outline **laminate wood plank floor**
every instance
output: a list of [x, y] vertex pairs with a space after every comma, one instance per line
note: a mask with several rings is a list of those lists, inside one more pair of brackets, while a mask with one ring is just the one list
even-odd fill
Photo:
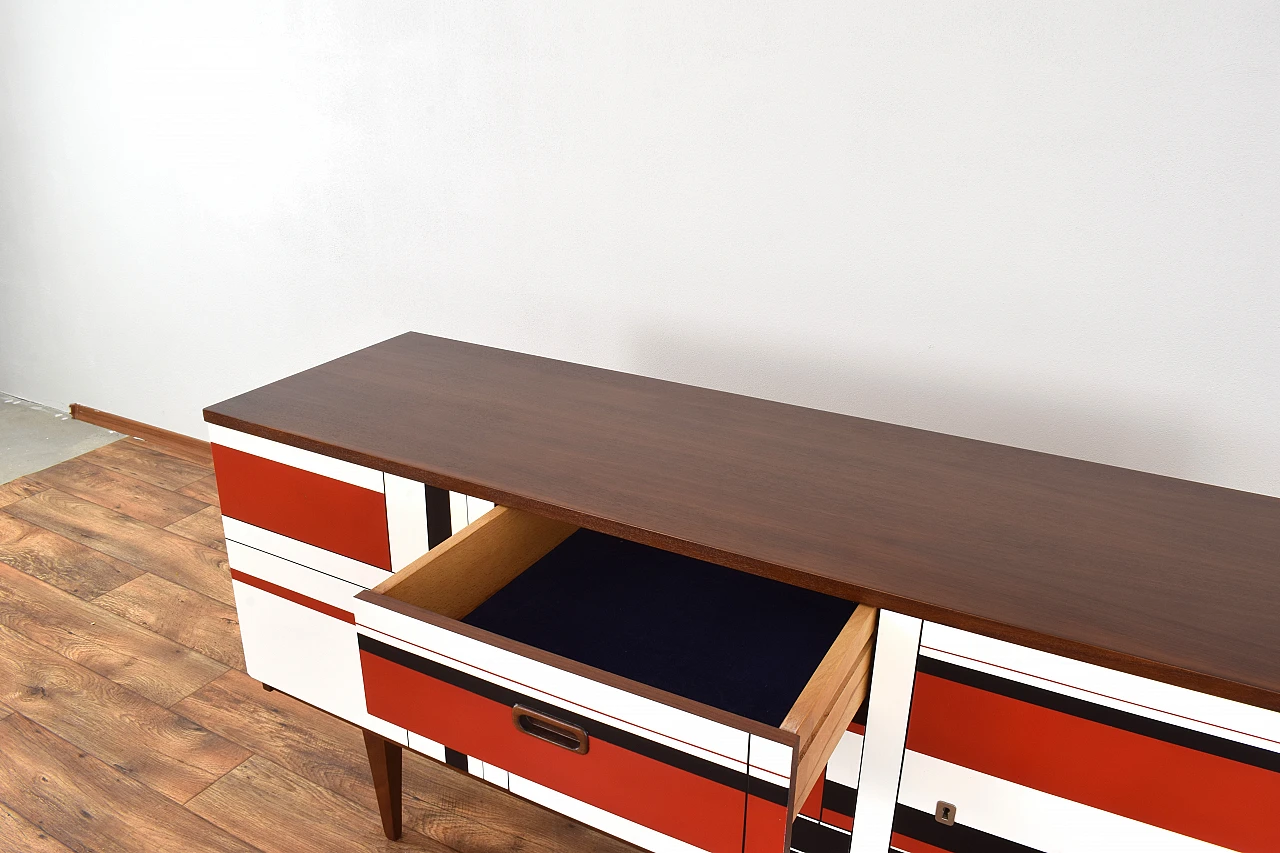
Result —
[[637, 850], [426, 757], [404, 753], [404, 841], [392, 844], [383, 837], [360, 730], [279, 692], [267, 692], [245, 673], [212, 472], [198, 454], [175, 455], [123, 440], [0, 486], [0, 853], [159, 850], [294, 853], [313, 851], [415, 851], [477, 853], [585, 851], [619, 853]]

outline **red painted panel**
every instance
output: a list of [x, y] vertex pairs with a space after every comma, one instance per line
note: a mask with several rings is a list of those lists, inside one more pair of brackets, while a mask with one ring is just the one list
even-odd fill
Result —
[[825, 768], [799, 812], [816, 820], [821, 820], [822, 805], [822, 795], [825, 779]]
[[1280, 797], [1280, 774], [922, 673], [917, 673], [907, 744], [910, 749], [1067, 799], [1245, 853], [1274, 853], [1280, 849], [1280, 821], [1273, 820]]
[[830, 825], [851, 831], [853, 826], [853, 817], [828, 809], [823, 809], [822, 814], [821, 821]]
[[230, 572], [232, 579], [236, 580], [329, 616], [355, 625], [354, 614], [331, 605], [232, 568]]
[[519, 731], [512, 720], [510, 707], [363, 651], [361, 657], [369, 712], [431, 739], [621, 817], [715, 853], [741, 853], [746, 793], [598, 739], [591, 740], [585, 756], [563, 749]]
[[948, 853], [950, 852], [930, 844], [913, 839], [896, 832], [891, 834], [891, 839], [890, 843], [892, 847], [905, 853]]
[[384, 494], [213, 443], [212, 449], [222, 514], [389, 571], [391, 567], [385, 500]]
[[742, 853], [782, 853], [786, 847], [787, 820], [788, 812], [787, 807], [750, 795], [747, 799], [746, 830], [746, 840]]

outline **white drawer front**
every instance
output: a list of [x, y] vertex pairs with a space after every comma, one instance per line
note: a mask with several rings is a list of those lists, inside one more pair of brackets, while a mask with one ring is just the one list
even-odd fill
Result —
[[232, 581], [248, 673], [254, 678], [312, 705], [402, 744], [407, 743], [405, 730], [370, 715], [366, 709], [355, 625], [240, 581]]

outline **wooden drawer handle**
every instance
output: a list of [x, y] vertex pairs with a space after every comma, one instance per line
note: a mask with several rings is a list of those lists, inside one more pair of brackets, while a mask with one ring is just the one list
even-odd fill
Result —
[[588, 733], [581, 727], [552, 717], [522, 705], [517, 704], [512, 709], [512, 719], [517, 729], [532, 736], [579, 754], [587, 754], [589, 747]]

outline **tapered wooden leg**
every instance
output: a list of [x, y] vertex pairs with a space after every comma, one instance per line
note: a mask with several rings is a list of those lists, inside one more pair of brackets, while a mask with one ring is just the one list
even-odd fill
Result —
[[370, 731], [363, 730], [364, 737], [385, 836], [391, 840], [398, 840], [402, 833], [402, 746]]

